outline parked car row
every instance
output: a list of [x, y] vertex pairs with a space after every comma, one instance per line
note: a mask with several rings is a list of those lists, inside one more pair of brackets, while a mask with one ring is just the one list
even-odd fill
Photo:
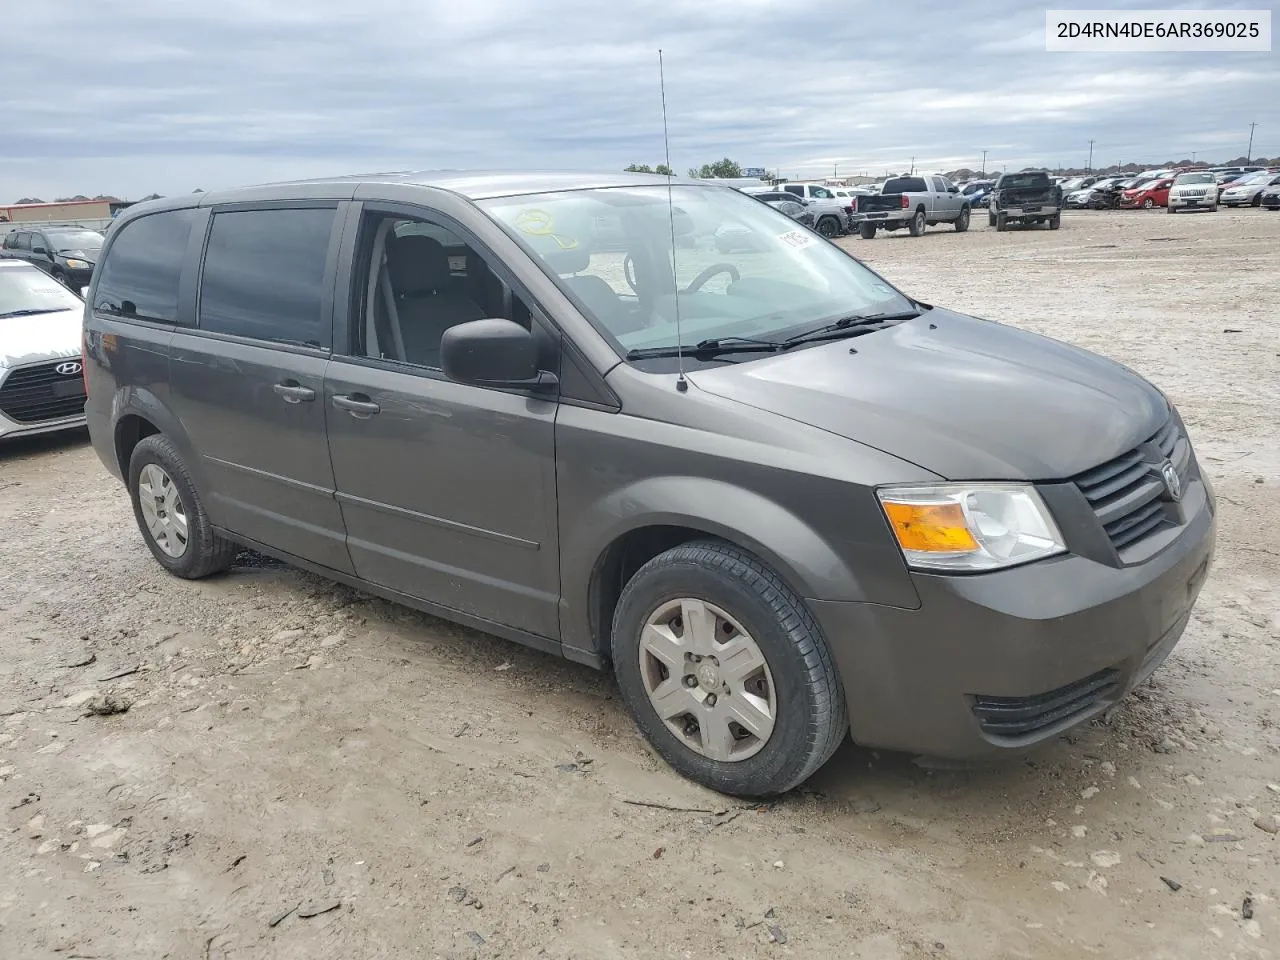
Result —
[[1131, 177], [1079, 177], [1061, 180], [1060, 185], [1066, 195], [1065, 206], [1076, 209], [1151, 209], [1164, 206], [1172, 211], [1196, 208], [1215, 210], [1219, 204], [1226, 206], [1263, 205], [1262, 197], [1269, 187], [1280, 186], [1280, 171], [1254, 167], [1175, 171], [1154, 171]]

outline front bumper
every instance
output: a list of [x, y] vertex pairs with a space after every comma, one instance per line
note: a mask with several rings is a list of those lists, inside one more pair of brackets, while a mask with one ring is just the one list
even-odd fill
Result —
[[1200, 208], [1209, 209], [1217, 204], [1216, 198], [1208, 194], [1192, 197], [1170, 196], [1167, 203], [1168, 207], [1174, 209], [1191, 209]]
[[0, 414], [0, 441], [14, 439], [21, 437], [67, 430], [82, 429], [88, 424], [84, 415], [36, 424], [22, 424], [12, 421]]
[[67, 286], [78, 293], [80, 289], [89, 285], [92, 276], [93, 268], [91, 265], [89, 268], [77, 269], [64, 268]]
[[1200, 504], [1173, 542], [1144, 563], [1119, 568], [1071, 554], [999, 572], [970, 576], [912, 575], [922, 604], [914, 610], [864, 603], [809, 601], [831, 645], [845, 685], [853, 739], [860, 744], [943, 758], [981, 759], [1033, 746], [1093, 717], [1117, 701], [1162, 663], [1180, 637], [1211, 564], [1217, 526], [1210, 487], [1197, 479], [1186, 492]]

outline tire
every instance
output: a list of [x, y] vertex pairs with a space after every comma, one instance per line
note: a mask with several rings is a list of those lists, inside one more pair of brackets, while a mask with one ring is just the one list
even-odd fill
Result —
[[1156, 204], [1153, 198], [1149, 197], [1144, 200], [1142, 205], [1143, 209], [1149, 210], [1154, 208]]
[[1255, 207], [1261, 207], [1261, 194], [1255, 195], [1250, 204], [1250, 206]]
[[[718, 792], [741, 797], [765, 797], [784, 793], [806, 780], [826, 762], [848, 732], [847, 709], [837, 671], [819, 628], [803, 601], [772, 571], [755, 558], [722, 541], [702, 540], [675, 547], [647, 562], [624, 587], [614, 616], [611, 643], [614, 667], [621, 692], [639, 728], [661, 756], [681, 775]], [[739, 653], [754, 644], [756, 668], [750, 701], [745, 684], [735, 696], [717, 674], [724, 666], [711, 654], [699, 662], [691, 661], [686, 648], [707, 649], [684, 624], [684, 613], [698, 609], [707, 628], [703, 636], [739, 642]], [[752, 705], [764, 697], [772, 701], [772, 727], [763, 739], [723, 718], [726, 705], [746, 710], [754, 720], [762, 716]], [[703, 742], [703, 723], [710, 741], [739, 754], [716, 760], [690, 744]], [[641, 641], [650, 623], [664, 624], [657, 635], [664, 657], [655, 656]], [[668, 683], [669, 719], [663, 720], [651, 699], [649, 689], [660, 690]], [[685, 682], [677, 684], [667, 662], [684, 672]], [[720, 692], [713, 701], [702, 684]], [[725, 737], [714, 738], [714, 730], [728, 731]]]
[[988, 227], [995, 227], [997, 224], [997, 219], [996, 215], [988, 210]]
[[966, 232], [970, 226], [971, 213], [970, 209], [966, 205], [961, 211], [955, 222], [955, 228], [956, 232]]
[[[137, 523], [144, 539], [156, 560], [171, 574], [186, 579], [197, 579], [228, 570], [238, 551], [238, 546], [215, 533], [185, 464], [171, 442], [161, 434], [145, 437], [134, 449], [129, 462], [128, 487]], [[159, 542], [145, 514], [141, 491], [145, 487], [158, 494], [163, 490], [169, 490], [177, 499], [166, 502], [164, 512], [170, 520], [169, 528], [175, 532], [182, 526], [172, 519], [180, 515], [185, 521], [185, 542], [179, 532], [166, 534], [169, 550]], [[157, 483], [156, 469], [169, 483]]]
[[838, 221], [834, 217], [826, 216], [819, 219], [817, 223], [817, 232], [825, 238], [831, 239], [838, 235], [839, 231]]
[[1059, 213], [1052, 216], [1048, 219], [1048, 225], [1050, 230], [1056, 230], [1060, 229], [1061, 223], [1061, 214]]
[[998, 213], [996, 216], [996, 230], [999, 232], [1005, 232], [1008, 228], [1008, 221], [1007, 214], [1003, 213]]
[[1168, 214], [1172, 215], [1177, 213], [1177, 209], [1170, 206], [1166, 208]]
[[924, 234], [926, 227], [926, 215], [923, 208], [918, 208], [908, 225], [910, 235], [914, 237], [918, 237]]
[[877, 229], [875, 223], [864, 222], [859, 225], [859, 234], [862, 239], [869, 240], [874, 239]]

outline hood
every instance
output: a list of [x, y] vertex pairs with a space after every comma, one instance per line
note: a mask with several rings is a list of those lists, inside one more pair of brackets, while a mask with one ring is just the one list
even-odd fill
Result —
[[91, 263], [95, 263], [101, 250], [90, 250], [76, 249], [74, 250], [61, 250], [57, 251], [57, 256], [64, 258], [71, 258], [84, 260]]
[[0, 369], [64, 357], [80, 358], [82, 330], [82, 312], [74, 309], [68, 311], [0, 319]]
[[829, 431], [911, 462], [950, 480], [1049, 480], [1066, 478], [1116, 457], [1151, 436], [1168, 416], [1168, 405], [1159, 391], [1126, 367], [1098, 355], [1034, 334], [935, 308], [916, 319], [874, 333], [739, 364], [732, 364], [687, 374], [698, 389]]

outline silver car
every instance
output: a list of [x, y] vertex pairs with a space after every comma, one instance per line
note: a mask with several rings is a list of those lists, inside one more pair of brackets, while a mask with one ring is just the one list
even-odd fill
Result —
[[85, 424], [85, 387], [82, 375], [81, 336], [84, 303], [74, 292], [26, 261], [0, 260], [0, 441], [11, 437], [81, 427]]
[[1183, 210], [1199, 210], [1216, 211], [1218, 187], [1214, 173], [1207, 171], [1190, 171], [1179, 174], [1175, 179], [1169, 190], [1167, 201], [1167, 210], [1170, 215]]
[[1271, 173], [1263, 171], [1237, 181], [1222, 192], [1220, 198], [1222, 204], [1229, 207], [1244, 206], [1260, 206], [1262, 192], [1268, 187], [1280, 185], [1280, 173]]

